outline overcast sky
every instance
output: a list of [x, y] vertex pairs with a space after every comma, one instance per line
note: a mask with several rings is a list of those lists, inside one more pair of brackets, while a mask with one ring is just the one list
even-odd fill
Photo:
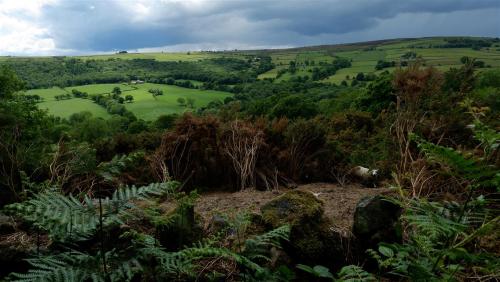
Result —
[[392, 38], [449, 35], [460, 35], [500, 37], [500, 0], [281, 0], [99, 0], [0, 0], [0, 55], [53, 55], [99, 53], [118, 50], [156, 51], [161, 50], [172, 51], [270, 48], [353, 42]]

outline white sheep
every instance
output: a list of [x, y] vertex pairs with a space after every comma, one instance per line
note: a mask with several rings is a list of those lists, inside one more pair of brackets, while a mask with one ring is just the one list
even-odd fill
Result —
[[350, 175], [351, 175], [361, 180], [364, 185], [376, 187], [377, 179], [379, 175], [378, 171], [380, 170], [376, 169], [371, 169], [361, 166], [356, 166], [350, 170]]

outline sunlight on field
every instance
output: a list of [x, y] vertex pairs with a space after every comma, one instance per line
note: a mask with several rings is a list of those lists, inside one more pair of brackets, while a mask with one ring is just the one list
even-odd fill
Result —
[[66, 90], [59, 87], [52, 87], [54, 88], [42, 89], [34, 89], [26, 91], [26, 94], [31, 95], [37, 95], [41, 97], [44, 101], [48, 101], [55, 100], [54, 96], [59, 95], [63, 95], [68, 93]]
[[[49, 110], [50, 114], [66, 118], [75, 112], [86, 111], [92, 112], [94, 116], [101, 117], [110, 117], [104, 108], [95, 103], [90, 99], [73, 98], [66, 100], [56, 101], [54, 97], [56, 95], [71, 93], [72, 88], [81, 91], [86, 92], [90, 95], [103, 94], [111, 93], [114, 87], [119, 87], [122, 91], [122, 96], [131, 95], [135, 98], [132, 103], [124, 103], [125, 107], [132, 112], [139, 118], [147, 120], [152, 120], [163, 114], [181, 113], [188, 110], [193, 110], [197, 108], [205, 106], [212, 101], [222, 101], [227, 97], [233, 96], [231, 93], [209, 90], [202, 90], [185, 88], [171, 85], [146, 83], [137, 85], [119, 84], [98, 84], [64, 88], [56, 88], [29, 90], [26, 94], [33, 95], [38, 95], [43, 98], [43, 102], [39, 103], [40, 108]], [[177, 98], [191, 98], [195, 100], [194, 109], [189, 109], [178, 104]], [[158, 89], [162, 90], [164, 94], [155, 98], [147, 91], [150, 89]]]
[[[225, 92], [209, 90], [205, 90], [191, 89], [168, 85], [145, 83], [146, 84], [137, 85], [138, 89], [136, 90], [124, 92], [128, 95], [132, 95], [134, 98], [134, 103], [126, 103], [126, 108], [133, 112], [137, 117], [147, 120], [152, 120], [163, 114], [181, 113], [187, 110], [186, 108], [179, 105], [177, 101], [178, 98], [191, 98], [195, 99], [195, 108], [206, 106], [209, 102], [218, 100], [222, 101], [227, 97], [231, 96], [232, 94]], [[157, 96], [155, 100], [148, 90], [154, 88], [162, 90], [165, 93], [161, 96]]]
[[67, 118], [73, 114], [78, 112], [87, 111], [92, 113], [94, 117], [99, 117], [106, 118], [110, 116], [105, 109], [92, 101], [88, 99], [72, 98], [72, 99], [56, 101], [57, 100], [48, 101], [39, 103], [38, 106], [40, 109], [44, 109], [48, 110], [49, 114], [63, 118]]

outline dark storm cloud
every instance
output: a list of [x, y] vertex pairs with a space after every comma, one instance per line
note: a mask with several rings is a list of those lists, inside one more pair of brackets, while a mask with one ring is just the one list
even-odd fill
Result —
[[[500, 34], [498, 17], [484, 19], [485, 15], [491, 16], [500, 13], [500, 0], [339, 0], [302, 0], [273, 1], [255, 0], [251, 1], [235, 0], [129, 0], [85, 1], [62, 0], [43, 7], [36, 23], [47, 29], [47, 33], [53, 40], [57, 49], [66, 49], [82, 51], [107, 51], [115, 49], [132, 49], [173, 45], [194, 46], [209, 44], [216, 47], [238, 46], [272, 46], [281, 45], [292, 46], [323, 43], [333, 43], [355, 40], [359, 41], [384, 37], [404, 37], [434, 35], [437, 30], [444, 35], [460, 35], [461, 30], [467, 31], [468, 35], [496, 36]], [[405, 17], [421, 24], [420, 29], [405, 21]], [[383, 25], [388, 22], [395, 22], [396, 27]], [[465, 16], [469, 18], [462, 20], [458, 18]], [[411, 28], [412, 33], [408, 33], [407, 28]], [[448, 26], [446, 22], [454, 22]], [[387, 27], [383, 30], [379, 30], [383, 26]]]
[[[44, 9], [45, 23], [56, 43], [58, 48], [66, 49], [87, 50], [112, 50], [116, 48], [137, 48], [149, 44], [161, 45], [173, 42], [160, 35], [169, 32], [168, 28], [149, 26], [143, 28], [139, 25], [131, 23], [129, 14], [124, 14], [118, 7], [114, 7], [113, 3], [99, 2], [94, 3], [74, 1], [70, 1], [56, 6], [50, 6]], [[171, 32], [172, 37], [176, 36], [176, 32]]]
[[492, 8], [499, 9], [500, 1], [496, 0], [475, 1], [465, 0], [417, 0], [404, 0], [400, 1], [388, 0], [336, 1], [296, 1], [292, 0], [268, 5], [263, 5], [264, 8], [249, 8], [248, 17], [253, 20], [274, 19], [278, 18], [286, 21], [282, 28], [305, 35], [315, 35], [323, 33], [328, 33], [339, 34], [366, 29], [372, 27], [379, 20], [392, 18], [402, 13], [447, 13], [455, 11], [472, 10]]

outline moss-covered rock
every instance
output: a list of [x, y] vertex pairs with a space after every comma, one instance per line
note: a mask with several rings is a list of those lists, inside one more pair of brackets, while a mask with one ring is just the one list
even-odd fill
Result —
[[319, 222], [321, 219], [324, 211], [322, 202], [315, 197], [312, 193], [298, 190], [293, 190], [282, 195], [272, 200], [263, 206], [261, 208], [262, 217], [265, 222], [275, 228], [282, 225], [287, 224], [293, 226], [301, 223], [314, 222]]
[[348, 238], [343, 238], [341, 234], [332, 229], [332, 223], [325, 218], [323, 218], [320, 222], [312, 224], [305, 224], [293, 226], [291, 231], [290, 240], [291, 246], [290, 250], [294, 258], [296, 258], [297, 262], [306, 261], [313, 265], [318, 264], [325, 265], [331, 267], [337, 267], [345, 262], [346, 255], [347, 251], [346, 244], [349, 240]]
[[282, 195], [272, 200], [261, 208], [262, 215], [264, 222], [274, 228], [281, 225], [287, 224], [291, 226], [290, 239], [288, 245], [284, 247], [286, 251], [296, 263], [308, 262], [310, 264], [319, 264], [331, 267], [341, 265], [345, 260], [345, 255], [346, 249], [343, 243], [348, 241], [331, 228], [333, 224], [322, 214], [324, 213], [323, 202], [317, 199], [312, 193], [298, 190], [293, 190]]

